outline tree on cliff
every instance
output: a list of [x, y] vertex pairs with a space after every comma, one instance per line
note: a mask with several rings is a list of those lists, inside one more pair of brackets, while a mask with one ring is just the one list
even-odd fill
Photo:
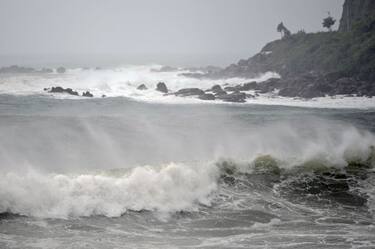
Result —
[[328, 12], [328, 17], [324, 19], [323, 20], [323, 24], [322, 22], [323, 27], [329, 29], [327, 30], [332, 31], [332, 28], [331, 27], [335, 24], [336, 20], [331, 17], [330, 12]]
[[280, 32], [283, 37], [285, 38], [291, 36], [291, 33], [284, 25], [282, 21], [277, 27], [277, 32]]

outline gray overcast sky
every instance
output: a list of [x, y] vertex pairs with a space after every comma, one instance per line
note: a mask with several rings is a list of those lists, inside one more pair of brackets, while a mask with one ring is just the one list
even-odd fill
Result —
[[309, 33], [323, 30], [321, 24], [328, 11], [339, 21], [341, 15], [343, 0], [101, 0], [0, 0], [0, 52], [4, 65], [5, 55], [33, 56], [38, 55], [46, 57], [60, 55], [115, 55], [119, 57], [133, 58], [139, 62], [166, 62], [169, 57], [179, 61], [175, 58], [185, 58], [187, 63], [199, 63], [200, 58], [203, 63], [222, 64], [236, 61], [241, 58], [247, 58], [260, 50], [265, 43], [280, 37], [276, 30], [277, 25], [281, 20], [293, 32], [303, 29]]

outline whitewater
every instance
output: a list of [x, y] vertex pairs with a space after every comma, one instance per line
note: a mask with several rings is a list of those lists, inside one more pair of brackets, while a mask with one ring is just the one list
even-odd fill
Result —
[[[166, 96], [162, 93], [155, 91], [156, 86], [158, 82], [164, 82], [172, 93], [183, 88], [200, 88], [204, 90], [208, 89], [215, 85], [230, 86], [253, 81], [260, 82], [266, 81], [268, 79], [281, 77], [276, 73], [270, 72], [263, 74], [251, 79], [237, 78], [221, 79], [217, 80], [205, 79], [197, 79], [181, 76], [181, 74], [190, 72], [189, 69], [180, 68], [169, 72], [158, 72], [164, 66], [158, 65], [126, 65], [117, 67], [107, 68], [74, 68], [68, 69], [66, 73], [62, 74], [56, 73], [49, 74], [37, 73], [16, 75], [12, 74], [9, 75], [5, 74], [0, 78], [0, 94], [7, 94], [28, 95], [39, 94], [48, 95], [57, 98], [71, 98], [72, 96], [59, 94], [55, 95], [46, 93], [43, 89], [55, 86], [60, 86], [66, 88], [71, 88], [79, 92], [90, 91], [97, 97], [105, 96], [110, 97], [127, 97], [135, 100], [156, 103], [169, 103], [178, 104], [201, 103], [211, 103], [219, 104], [223, 102], [219, 101], [204, 101], [194, 98], [182, 98], [171, 95]], [[319, 108], [361, 108], [363, 109], [375, 107], [375, 102], [372, 98], [351, 96], [344, 96], [320, 97], [309, 100], [297, 98], [290, 98], [280, 97], [272, 93], [260, 94], [256, 98], [246, 99], [248, 104], [274, 105], [295, 106]], [[143, 91], [137, 90], [137, 87], [143, 83], [148, 89]], [[254, 91], [246, 92], [254, 95]]]
[[[126, 66], [98, 69], [72, 68], [63, 73], [0, 74], [0, 248], [299, 248], [375, 248], [375, 100], [371, 98], [342, 96], [326, 97], [308, 100], [279, 97], [272, 93], [262, 94], [241, 104], [236, 104], [163, 94], [155, 90], [157, 82], [164, 82], [172, 92], [184, 88], [198, 87], [205, 90], [216, 84], [229, 86], [252, 81], [260, 82], [280, 76], [271, 72], [252, 79], [237, 78], [216, 80], [187, 78], [181, 75], [186, 69], [169, 72], [158, 72], [160, 65], [145, 66]], [[55, 86], [70, 88], [79, 92], [90, 91], [95, 98], [89, 98], [49, 92], [43, 90]], [[149, 89], [141, 91], [136, 88], [143, 83]]]

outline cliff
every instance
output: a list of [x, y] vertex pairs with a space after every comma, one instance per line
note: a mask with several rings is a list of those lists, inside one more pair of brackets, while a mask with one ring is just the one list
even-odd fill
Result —
[[300, 75], [311, 73], [322, 75], [328, 75], [330, 79], [335, 80], [344, 77], [352, 77], [360, 80], [371, 81], [375, 81], [375, 15], [370, 13], [375, 13], [375, 0], [346, 0], [345, 3], [339, 31], [312, 33], [299, 32], [285, 38], [268, 43], [259, 53], [250, 58], [231, 65], [221, 71], [203, 75], [191, 75], [195, 77], [222, 78], [229, 77], [252, 77], [257, 74], [269, 71], [277, 72], [284, 78], [294, 77]]
[[364, 18], [368, 18], [374, 15], [375, 15], [375, 1], [373, 0], [346, 0], [344, 4], [343, 9], [342, 17], [340, 21], [339, 31], [344, 32], [351, 31], [356, 22], [357, 22]]

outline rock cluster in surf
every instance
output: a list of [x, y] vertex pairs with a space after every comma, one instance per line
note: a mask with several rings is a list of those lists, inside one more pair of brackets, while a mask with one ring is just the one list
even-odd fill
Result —
[[[79, 94], [78, 92], [73, 90], [70, 88], [65, 88], [58, 86], [50, 88], [44, 88], [44, 91], [46, 91], [50, 93], [63, 93], [75, 96], [79, 96]], [[86, 97], [94, 97], [94, 96], [91, 92], [87, 91], [85, 92], [83, 92], [81, 96]], [[101, 96], [104, 97], [105, 97], [105, 95]]]

